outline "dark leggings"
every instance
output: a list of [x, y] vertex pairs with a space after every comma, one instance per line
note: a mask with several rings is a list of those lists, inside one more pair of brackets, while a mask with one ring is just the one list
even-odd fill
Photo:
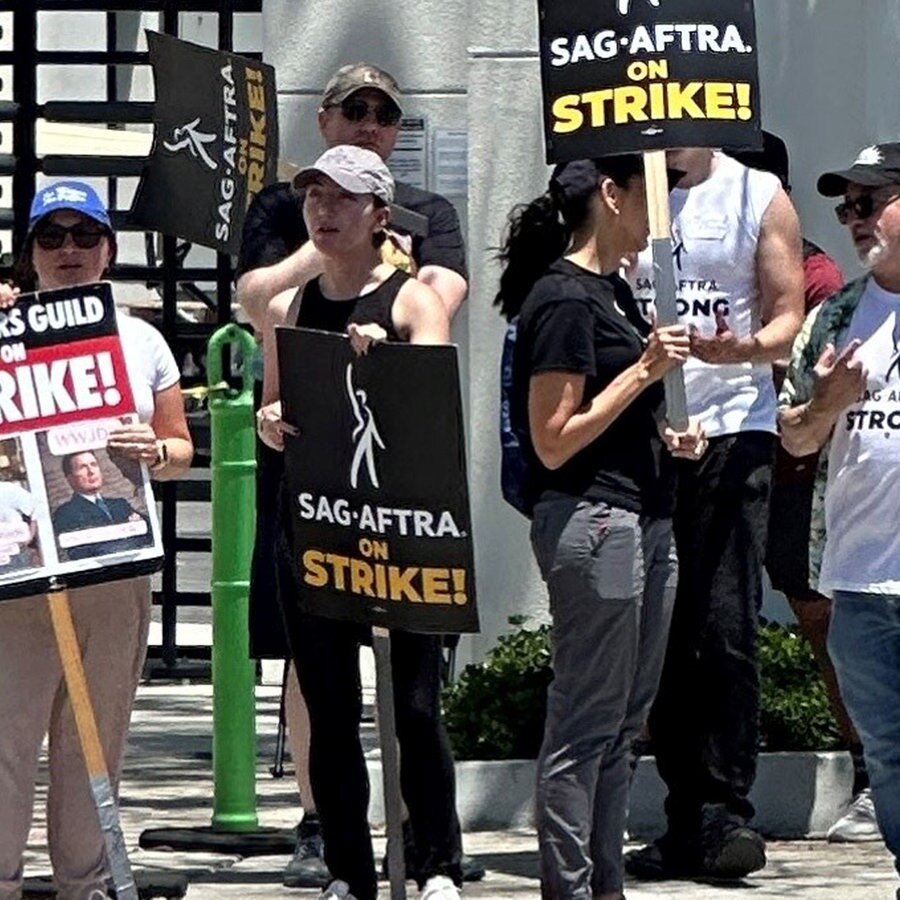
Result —
[[[357, 900], [375, 900], [377, 892], [375, 867], [368, 823], [369, 781], [359, 735], [362, 701], [359, 671], [359, 648], [369, 635], [366, 627], [301, 613], [294, 604], [286, 603], [284, 610], [292, 652], [311, 723], [310, 772], [313, 791], [322, 825], [326, 862], [333, 876], [346, 881]], [[447, 875], [460, 885], [461, 833], [455, 809], [455, 780], [452, 754], [439, 709], [442, 657], [440, 636], [393, 631], [390, 639], [398, 740], [401, 754], [401, 790], [408, 809], [417, 855], [416, 868], [424, 880], [436, 874]]]

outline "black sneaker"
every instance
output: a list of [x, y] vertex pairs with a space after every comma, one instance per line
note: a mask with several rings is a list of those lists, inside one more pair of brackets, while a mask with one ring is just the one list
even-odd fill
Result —
[[655, 881], [695, 877], [702, 874], [702, 857], [699, 840], [681, 839], [668, 834], [638, 850], [630, 851], [624, 855], [624, 870], [633, 877], [640, 880]]
[[324, 860], [324, 847], [318, 815], [306, 814], [297, 827], [297, 839], [293, 857], [285, 869], [283, 875], [283, 886], [294, 888], [322, 888], [331, 882], [331, 874]]
[[751, 828], [744, 826], [732, 829], [724, 835], [715, 847], [707, 850], [704, 861], [704, 873], [715, 878], [734, 880], [741, 879], [748, 875], [765, 867], [766, 863], [765, 842], [761, 835]]
[[715, 807], [705, 809], [702, 837], [704, 874], [715, 879], [738, 880], [766, 866], [765, 842], [761, 835], [742, 821]]

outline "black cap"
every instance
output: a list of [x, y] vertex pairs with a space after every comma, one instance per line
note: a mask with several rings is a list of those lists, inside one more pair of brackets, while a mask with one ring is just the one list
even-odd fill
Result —
[[763, 143], [762, 149], [750, 150], [724, 147], [723, 151], [730, 156], [749, 168], [765, 171], [777, 176], [786, 190], [789, 188], [789, 158], [786, 144], [780, 137], [769, 131], [762, 131]]
[[868, 146], [861, 151], [851, 166], [845, 170], [824, 173], [818, 180], [817, 187], [820, 194], [827, 197], [835, 197], [844, 194], [848, 183], [852, 183], [874, 188], [883, 186], [900, 184], [900, 143], [893, 142]]

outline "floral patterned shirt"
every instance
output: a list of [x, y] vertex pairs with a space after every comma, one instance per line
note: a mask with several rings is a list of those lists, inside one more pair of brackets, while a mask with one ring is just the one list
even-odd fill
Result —
[[[789, 367], [779, 398], [779, 407], [796, 407], [811, 400], [815, 383], [814, 368], [826, 344], [830, 343], [839, 346], [868, 283], [869, 275], [848, 284], [838, 292], [810, 312], [794, 342]], [[809, 571], [810, 587], [817, 590], [826, 537], [825, 520], [825, 491], [827, 483], [830, 437], [820, 451], [812, 499], [809, 551]]]

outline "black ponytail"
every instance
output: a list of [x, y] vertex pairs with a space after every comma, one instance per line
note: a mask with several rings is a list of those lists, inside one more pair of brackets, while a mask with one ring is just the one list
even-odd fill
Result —
[[527, 204], [522, 204], [514, 208], [510, 215], [504, 241], [496, 256], [503, 265], [499, 289], [494, 302], [508, 322], [518, 315], [524, 301], [534, 284], [552, 262], [564, 253], [571, 239], [571, 230], [563, 220], [553, 196], [549, 191]]
[[504, 266], [494, 304], [508, 321], [516, 317], [533, 286], [551, 264], [566, 252], [574, 232], [584, 224], [590, 212], [590, 203], [602, 175], [608, 176], [619, 186], [626, 187], [631, 176], [642, 173], [642, 161], [640, 155], [628, 154], [603, 157], [592, 160], [577, 160], [557, 166], [550, 180], [548, 191], [528, 204], [519, 205], [511, 212], [504, 240], [496, 256]]

